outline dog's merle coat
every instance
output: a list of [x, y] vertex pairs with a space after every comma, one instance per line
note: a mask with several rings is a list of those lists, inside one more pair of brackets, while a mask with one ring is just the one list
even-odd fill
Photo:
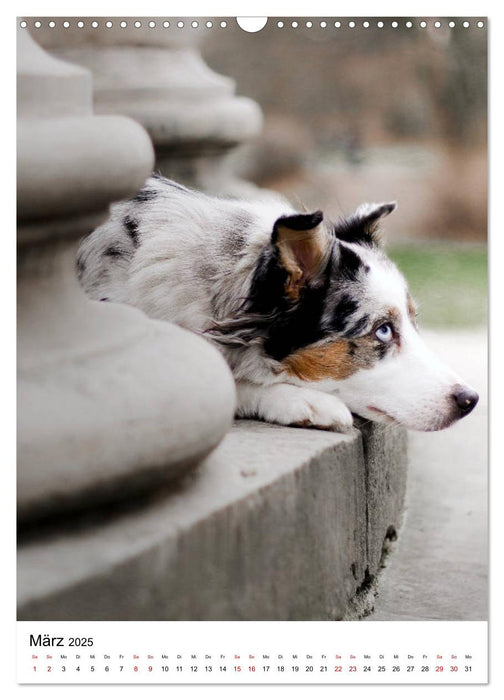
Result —
[[[139, 307], [151, 317], [170, 320], [205, 336], [222, 350], [237, 380], [239, 415], [251, 415], [286, 424], [310, 425], [345, 430], [352, 424], [349, 408], [373, 419], [420, 425], [420, 429], [437, 429], [454, 420], [454, 408], [447, 403], [440, 415], [433, 416], [432, 401], [439, 399], [439, 382], [420, 387], [420, 418], [412, 419], [411, 399], [402, 399], [397, 409], [374, 394], [382, 393], [380, 379], [394, 358], [401, 358], [416, 343], [414, 309], [403, 278], [377, 245], [380, 220], [394, 210], [396, 204], [362, 205], [354, 215], [333, 223], [324, 219], [322, 212], [298, 213], [281, 197], [268, 194], [255, 201], [217, 199], [195, 192], [160, 176], [152, 176], [132, 200], [113, 205], [109, 221], [88, 236], [80, 246], [76, 271], [88, 295], [96, 300], [127, 303]], [[442, 393], [456, 380], [443, 378]], [[372, 380], [362, 390], [362, 377]], [[374, 381], [378, 389], [367, 391]]]

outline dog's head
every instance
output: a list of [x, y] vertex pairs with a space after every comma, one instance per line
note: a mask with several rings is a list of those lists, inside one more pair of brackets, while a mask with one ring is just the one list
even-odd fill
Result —
[[478, 395], [428, 350], [418, 334], [415, 306], [403, 277], [381, 248], [379, 242], [380, 221], [397, 207], [394, 203], [361, 205], [352, 216], [335, 224], [325, 221], [321, 212], [282, 216], [275, 223], [270, 243], [263, 251], [256, 267], [252, 283], [248, 311], [268, 320], [263, 330], [263, 351], [278, 362], [291, 381], [314, 381], [321, 390], [337, 393], [351, 410], [362, 417], [380, 422], [396, 422], [415, 430], [430, 431], [445, 428], [471, 411], [478, 401]]

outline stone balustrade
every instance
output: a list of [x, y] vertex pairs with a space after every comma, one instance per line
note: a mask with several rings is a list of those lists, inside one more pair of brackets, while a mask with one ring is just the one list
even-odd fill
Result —
[[[58, 32], [44, 25], [36, 31], [37, 40], [55, 55], [89, 69], [93, 74], [95, 112], [99, 114], [124, 114], [140, 122], [152, 138], [156, 155], [155, 167], [166, 176], [214, 194], [239, 195], [250, 194], [255, 188], [233, 176], [228, 156], [236, 147], [257, 135], [262, 127], [262, 115], [259, 106], [248, 98], [235, 96], [235, 81], [216, 73], [206, 65], [197, 47], [206, 29], [204, 20], [199, 20], [197, 29], [187, 19], [181, 29], [173, 19], [167, 28], [162, 20], [139, 19], [140, 27], [135, 26], [133, 19], [111, 18], [109, 27], [102, 17], [94, 28], [89, 17], [81, 29], [70, 17], [70, 28]], [[217, 22], [213, 31], [221, 31]]]
[[89, 301], [81, 290], [75, 274], [75, 254], [79, 238], [105, 219], [110, 202], [135, 194], [154, 164], [151, 141], [141, 126], [125, 116], [95, 116], [92, 109], [92, 79], [89, 71], [53, 58], [37, 46], [26, 30], [20, 30], [18, 73], [18, 388], [18, 497], [21, 522], [64, 511], [88, 508], [150, 488], [194, 467], [217, 444], [228, 429], [234, 412], [234, 383], [221, 355], [201, 339], [170, 324], [151, 321], [135, 308]]

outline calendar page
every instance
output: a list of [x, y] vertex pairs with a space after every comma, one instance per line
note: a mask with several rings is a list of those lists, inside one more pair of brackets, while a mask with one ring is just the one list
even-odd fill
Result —
[[484, 16], [139, 16], [25, 15], [17, 17], [18, 363], [17, 526], [17, 683], [22, 686], [73, 684], [323, 685], [388, 684], [482, 685], [488, 683], [487, 340], [487, 34], [490, 20]]

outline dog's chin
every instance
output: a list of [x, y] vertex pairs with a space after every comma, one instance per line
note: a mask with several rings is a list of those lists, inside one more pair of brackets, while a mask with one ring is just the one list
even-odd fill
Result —
[[411, 430], [421, 432], [435, 432], [443, 430], [448, 428], [460, 420], [460, 416], [441, 416], [434, 419], [431, 424], [423, 425], [417, 425], [413, 424], [404, 426]]
[[418, 432], [436, 432], [450, 427], [460, 419], [460, 415], [452, 413], [443, 414], [437, 414], [429, 420], [420, 420], [400, 419], [391, 415], [385, 411], [374, 406], [367, 406], [365, 410], [362, 410], [357, 413], [358, 418], [365, 420], [370, 420], [379, 424], [400, 426]]

